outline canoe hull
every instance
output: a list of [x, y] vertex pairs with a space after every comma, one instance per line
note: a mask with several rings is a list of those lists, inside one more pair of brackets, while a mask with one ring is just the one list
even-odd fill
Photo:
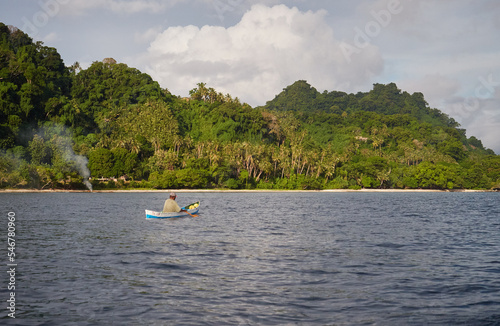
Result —
[[[172, 212], [166, 213], [149, 210], [145, 210], [146, 216], [147, 219], [156, 218], [156, 219], [175, 218], [185, 217], [190, 216], [190, 215], [185, 212]], [[181, 209], [187, 210], [190, 214], [194, 214], [198, 213], [200, 206], [199, 207], [199, 202], [182, 207]], [[186, 208], [190, 206], [195, 204], [198, 204], [198, 207], [191, 209]]]

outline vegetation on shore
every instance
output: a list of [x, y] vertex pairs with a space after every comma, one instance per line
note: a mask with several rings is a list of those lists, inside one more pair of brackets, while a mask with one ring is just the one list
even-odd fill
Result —
[[467, 137], [465, 132], [453, 118], [436, 109], [430, 108], [421, 93], [410, 94], [401, 90], [394, 84], [375, 84], [371, 91], [352, 94], [335, 91], [320, 93], [305, 81], [296, 81], [264, 106], [253, 108], [228, 94], [224, 95], [201, 82], [192, 90], [189, 98], [181, 98], [160, 87], [150, 76], [109, 58], [93, 64], [83, 71], [77, 63], [67, 68], [56, 50], [34, 41], [20, 30], [0, 23], [0, 188], [82, 189], [89, 175], [94, 189], [122, 189], [141, 188], [164, 189], [182, 188], [187, 189], [360, 189], [496, 189], [500, 187], [500, 157], [474, 137]]

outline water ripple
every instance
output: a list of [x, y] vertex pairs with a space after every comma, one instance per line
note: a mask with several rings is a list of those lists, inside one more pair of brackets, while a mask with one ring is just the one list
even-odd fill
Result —
[[[0, 201], [14, 205], [19, 223], [18, 318], [15, 322], [2, 316], [2, 324], [13, 325], [227, 325], [500, 325], [500, 263], [498, 252], [500, 241], [498, 194], [458, 193], [250, 193], [181, 193], [177, 199], [184, 202], [202, 201], [199, 218], [152, 221], [144, 219], [144, 209], [161, 206], [165, 198], [162, 193], [120, 194], [68, 194], [0, 194]], [[8, 292], [2, 287], [0, 294], [4, 298]], [[6, 275], [2, 275], [2, 284], [6, 284]]]

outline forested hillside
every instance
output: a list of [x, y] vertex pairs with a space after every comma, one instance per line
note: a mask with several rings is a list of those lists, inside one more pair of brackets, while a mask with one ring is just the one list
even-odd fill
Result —
[[189, 98], [181, 98], [160, 87], [150, 76], [110, 58], [95, 62], [87, 69], [82, 70], [77, 63], [67, 68], [56, 49], [34, 42], [23, 32], [0, 23], [0, 188], [83, 189], [89, 174], [94, 188], [154, 188], [307, 189], [358, 188], [495, 189], [500, 187], [500, 157], [484, 147], [479, 139], [468, 137], [455, 120], [438, 110], [429, 107], [421, 93], [412, 94], [399, 90], [395, 84], [375, 84], [371, 92], [352, 94], [335, 91], [320, 93], [305, 81], [294, 82], [263, 107], [253, 108], [228, 94], [222, 94], [202, 83], [192, 90]]

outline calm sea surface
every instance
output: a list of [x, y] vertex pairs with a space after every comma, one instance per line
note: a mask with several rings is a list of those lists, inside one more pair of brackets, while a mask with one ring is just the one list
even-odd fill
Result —
[[[1, 214], [0, 235], [2, 273], [0, 277], [0, 324], [7, 325], [403, 325], [500, 325], [500, 194], [496, 193], [179, 193], [177, 200], [181, 205], [201, 200], [200, 218], [145, 220], [145, 209], [161, 210], [166, 193], [0, 193]], [[8, 282], [7, 216], [12, 210], [16, 215], [16, 320], [7, 317]]]

